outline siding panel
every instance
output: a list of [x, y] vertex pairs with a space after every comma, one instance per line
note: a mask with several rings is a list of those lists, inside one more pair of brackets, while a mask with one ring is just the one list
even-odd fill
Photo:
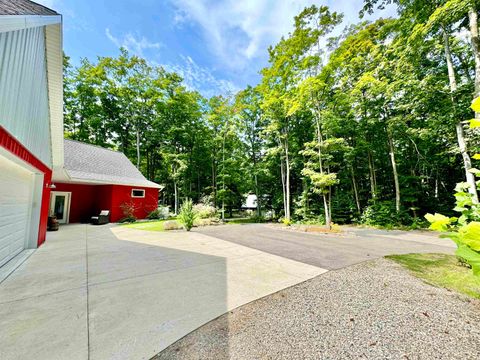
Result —
[[46, 70], [44, 26], [22, 30], [0, 33], [0, 123], [32, 153], [46, 165], [52, 167], [48, 94], [48, 87]]

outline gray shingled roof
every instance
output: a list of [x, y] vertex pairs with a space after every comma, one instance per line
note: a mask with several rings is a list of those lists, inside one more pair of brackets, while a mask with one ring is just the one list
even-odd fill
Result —
[[159, 185], [146, 179], [141, 173], [130, 161], [123, 153], [107, 149], [97, 146], [71, 140], [64, 140], [64, 168], [73, 181], [90, 182], [95, 183], [114, 184], [140, 186], [149, 187], [160, 188]]
[[52, 10], [44, 6], [28, 0], [0, 0], [0, 15], [33, 15], [54, 16], [59, 14]]

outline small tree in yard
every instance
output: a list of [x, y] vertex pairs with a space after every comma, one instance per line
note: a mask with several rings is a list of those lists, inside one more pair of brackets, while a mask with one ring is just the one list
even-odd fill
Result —
[[135, 206], [132, 202], [128, 203], [125, 202], [120, 205], [123, 214], [123, 218], [119, 221], [122, 222], [135, 222], [137, 219], [135, 215], [134, 216], [136, 208]]
[[194, 222], [197, 217], [197, 215], [193, 207], [192, 199], [188, 199], [183, 202], [180, 212], [179, 217], [179, 219], [180, 223], [184, 226], [187, 231], [190, 231], [193, 226]]

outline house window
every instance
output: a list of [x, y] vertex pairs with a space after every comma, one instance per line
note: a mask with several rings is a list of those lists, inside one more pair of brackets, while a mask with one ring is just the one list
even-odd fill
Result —
[[131, 193], [131, 197], [134, 198], [144, 198], [145, 196], [145, 190], [141, 189], [132, 189]]

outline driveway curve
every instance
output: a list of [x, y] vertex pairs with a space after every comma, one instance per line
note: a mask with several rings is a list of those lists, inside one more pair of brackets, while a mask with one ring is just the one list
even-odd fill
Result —
[[244, 224], [240, 225], [224, 225], [199, 228], [195, 231], [206, 235], [248, 247], [279, 256], [330, 270], [341, 268], [365, 261], [393, 254], [418, 253], [446, 253], [450, 254], [454, 253], [455, 245], [451, 240], [439, 238], [437, 234], [431, 232], [417, 231], [391, 231], [351, 227], [344, 227], [342, 232], [337, 234], [309, 233], [286, 229], [279, 225], [265, 224]]

